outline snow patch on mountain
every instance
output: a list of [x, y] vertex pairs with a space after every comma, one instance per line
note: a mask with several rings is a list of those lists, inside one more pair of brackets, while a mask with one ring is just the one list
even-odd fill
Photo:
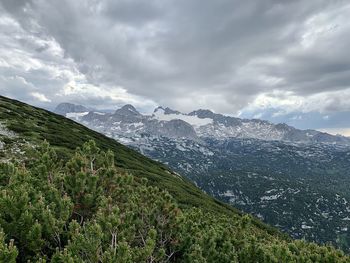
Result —
[[80, 120], [81, 118], [82, 117], [90, 113], [88, 112], [68, 112], [70, 113], [66, 113], [66, 117], [69, 118], [76, 120]]
[[183, 114], [177, 114], [173, 113], [169, 114], [165, 114], [165, 110], [163, 108], [159, 108], [153, 113], [152, 118], [161, 121], [169, 121], [179, 119], [184, 121], [195, 127], [207, 125], [213, 123], [213, 120], [208, 118], [200, 118], [196, 116], [191, 116]]
[[263, 201], [269, 201], [279, 199], [277, 198], [281, 197], [281, 194], [274, 194], [276, 195], [264, 196], [260, 197], [260, 200]]
[[332, 135], [313, 130], [299, 130], [285, 124], [274, 124], [266, 121], [255, 119], [250, 120], [237, 118], [215, 113], [209, 110], [198, 110], [187, 114], [168, 108], [158, 107], [152, 115], [144, 115], [139, 112], [130, 104], [124, 106], [118, 109], [113, 113], [100, 113], [95, 110], [91, 111], [86, 107], [67, 103], [63, 103], [56, 108], [56, 112], [83, 124], [93, 129], [105, 134], [109, 134], [113, 137], [136, 136], [144, 134], [158, 136], [163, 136], [169, 138], [185, 138], [197, 141], [206, 138], [214, 138], [220, 140], [232, 138], [257, 139], [267, 141], [281, 141], [297, 143], [322, 143], [342, 145], [350, 145], [350, 139], [345, 137]]

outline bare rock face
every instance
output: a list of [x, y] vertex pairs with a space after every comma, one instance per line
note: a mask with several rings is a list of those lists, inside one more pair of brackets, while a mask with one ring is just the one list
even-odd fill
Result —
[[61, 103], [55, 108], [54, 112], [58, 114], [66, 116], [65, 115], [68, 113], [73, 113], [88, 112], [89, 110], [89, 109], [81, 105], [77, 105], [70, 103]]
[[130, 116], [142, 116], [132, 105], [128, 104], [126, 105], [125, 105], [121, 108], [117, 110], [116, 109], [115, 115]]
[[165, 121], [152, 121], [152, 120], [147, 123], [145, 131], [150, 134], [172, 138], [181, 138], [196, 139], [197, 137], [196, 133], [194, 129], [191, 125], [184, 121], [179, 119], [173, 119], [175, 120]]

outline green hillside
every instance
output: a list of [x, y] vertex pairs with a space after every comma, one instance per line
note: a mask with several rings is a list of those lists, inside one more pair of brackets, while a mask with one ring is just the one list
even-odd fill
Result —
[[[342, 252], [329, 247], [321, 247], [314, 244], [291, 240], [273, 228], [262, 223], [257, 219], [242, 215], [239, 211], [208, 196], [187, 180], [171, 171], [164, 165], [149, 159], [109, 138], [61, 116], [0, 96], [0, 159], [7, 164], [0, 165], [0, 262], [26, 262], [30, 260], [34, 262], [143, 262], [350, 262]], [[45, 140], [50, 144], [52, 148], [42, 144]], [[91, 164], [96, 160], [96, 168]]]
[[[81, 147], [86, 142], [93, 139], [102, 150], [112, 150], [115, 154], [116, 165], [121, 168], [125, 169], [135, 176], [145, 177], [153, 184], [161, 189], [165, 189], [172, 194], [182, 207], [191, 207], [195, 206], [206, 210], [229, 214], [236, 214], [240, 212], [216, 200], [205, 194], [195, 186], [188, 180], [174, 173], [166, 166], [158, 162], [152, 160], [104, 135], [91, 130], [73, 121], [51, 112], [0, 96], [0, 123], [16, 134], [16, 137], [11, 139], [3, 136], [7, 143], [5, 147], [8, 149], [14, 148], [14, 145], [20, 145], [26, 142], [32, 145], [36, 145], [45, 140], [56, 150], [60, 157], [66, 160], [70, 157], [77, 147]], [[11, 154], [11, 150], [6, 152]]]

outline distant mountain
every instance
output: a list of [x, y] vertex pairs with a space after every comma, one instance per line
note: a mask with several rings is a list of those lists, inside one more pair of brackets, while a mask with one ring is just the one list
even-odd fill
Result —
[[322, 132], [314, 130], [303, 130], [297, 129], [286, 124], [274, 124], [267, 121], [256, 119], [242, 119], [215, 113], [209, 110], [197, 110], [187, 114], [169, 108], [157, 107], [152, 115], [144, 115], [140, 113], [131, 105], [126, 105], [112, 113], [105, 113], [88, 110], [85, 106], [64, 103], [57, 106], [55, 112], [78, 121], [82, 122], [86, 125], [107, 134], [124, 136], [128, 134], [140, 134], [159, 135], [172, 138], [206, 138], [225, 139], [230, 138], [255, 139], [271, 141], [281, 141], [303, 143], [329, 143], [346, 145], [350, 145], [350, 138], [338, 135], [332, 135]]
[[65, 116], [70, 113], [77, 113], [88, 112], [91, 110], [81, 105], [78, 105], [70, 103], [59, 103], [61, 104], [57, 105], [54, 111], [54, 112], [58, 114], [65, 115]]
[[141, 115], [132, 105], [128, 104], [126, 105], [125, 105], [121, 108], [117, 110], [116, 109], [115, 115], [128, 116], [141, 116]]
[[303, 238], [321, 243], [331, 242], [347, 250], [350, 248], [350, 147], [345, 145], [322, 143], [309, 143], [305, 144], [280, 141], [268, 141], [253, 139], [231, 138], [218, 140], [213, 138], [206, 138], [200, 141], [179, 138], [175, 139], [163, 137], [146, 136], [142, 138], [126, 141], [129, 146], [154, 159], [163, 162], [180, 174], [187, 176], [199, 187], [218, 199], [255, 215], [266, 222], [277, 227], [295, 238]]
[[130, 105], [126, 105], [113, 113], [94, 112], [66, 113], [67, 116], [91, 128], [130, 146], [149, 157], [167, 164], [177, 172], [186, 176], [207, 193], [244, 211], [254, 214], [266, 222], [277, 227], [293, 236], [323, 243], [330, 242], [346, 250], [350, 250], [350, 229], [348, 225], [350, 218], [350, 139], [343, 136], [336, 136], [314, 130], [300, 130], [285, 124], [273, 124], [267, 121], [255, 119], [250, 120], [237, 118], [215, 113], [209, 110], [197, 110], [187, 114], [168, 108], [157, 107], [151, 115], [143, 115]]
[[[294, 241], [274, 228], [262, 223], [259, 219], [243, 214], [237, 210], [207, 195], [184, 177], [170, 170], [168, 166], [152, 160], [110, 138], [89, 129], [78, 123], [53, 113], [13, 100], [0, 96], [0, 208], [0, 254], [1, 262], [27, 262], [31, 261], [66, 262], [96, 262], [100, 260], [117, 262], [349, 262], [349, 257], [341, 251], [298, 240]], [[211, 141], [184, 139], [142, 134], [134, 140], [154, 145], [155, 149], [147, 148], [155, 154], [159, 143], [159, 157], [168, 151], [171, 165], [182, 166], [189, 171], [190, 158], [199, 163], [190, 170], [199, 175], [208, 168], [207, 157], [220, 157], [220, 148], [235, 152], [232, 141]], [[257, 191], [257, 197], [264, 188], [257, 174], [245, 175], [252, 181], [247, 181], [237, 175], [231, 183], [214, 174], [209, 178], [204, 172], [201, 186], [218, 184], [217, 192], [208, 191], [213, 195], [217, 193], [229, 199], [230, 205], [240, 200], [237, 192]], [[265, 210], [269, 209], [268, 200], [284, 200], [285, 192], [292, 199], [297, 190], [284, 188], [283, 182], [276, 181], [272, 187], [279, 186], [276, 190], [266, 193], [256, 207], [266, 205]], [[100, 121], [104, 118], [122, 118], [128, 115], [135, 119], [143, 119], [128, 105], [121, 111], [111, 114], [93, 112], [81, 114], [82, 118], [99, 116]], [[299, 210], [302, 218], [315, 218], [310, 211]], [[321, 201], [315, 201], [321, 210], [328, 196], [324, 195]], [[311, 228], [310, 222], [306, 222], [295, 230]], [[174, 125], [167, 128], [176, 130], [178, 120], [170, 120]], [[271, 214], [285, 210], [282, 203]], [[287, 221], [290, 215], [280, 212], [279, 216]], [[232, 172], [226, 165], [220, 171]], [[345, 241], [343, 229], [339, 238]], [[325, 214], [331, 222], [333, 214]], [[88, 140], [94, 140], [96, 145], [92, 142], [82, 145]], [[243, 187], [243, 182], [252, 187]], [[44, 140], [52, 145], [48, 148]], [[250, 168], [250, 160], [245, 164]], [[342, 209], [347, 210], [344, 202]]]

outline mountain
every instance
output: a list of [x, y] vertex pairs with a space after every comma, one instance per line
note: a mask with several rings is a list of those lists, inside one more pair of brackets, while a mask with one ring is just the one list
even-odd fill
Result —
[[0, 260], [8, 263], [33, 261], [66, 262], [196, 262], [301, 262], [349, 262], [349, 257], [342, 252], [331, 247], [320, 246], [302, 241], [293, 241], [275, 229], [266, 225], [257, 219], [243, 214], [237, 210], [205, 194], [183, 177], [162, 164], [152, 160], [131, 149], [120, 144], [114, 140], [63, 117], [23, 103], [0, 96], [0, 249]]
[[89, 109], [81, 105], [77, 105], [70, 103], [59, 103], [61, 104], [57, 105], [54, 111], [54, 112], [58, 114], [65, 115], [71, 113], [79, 113], [91, 111]]
[[350, 181], [350, 147], [330, 144], [305, 144], [287, 143], [279, 141], [265, 141], [254, 139], [232, 139], [220, 140], [207, 138], [203, 141], [150, 137], [146, 137], [129, 143], [131, 147], [156, 160], [162, 161], [177, 172], [186, 176], [199, 187], [212, 196], [242, 210], [253, 214], [268, 223], [278, 228], [296, 238], [303, 238], [320, 243], [326, 243], [330, 242], [345, 249], [349, 249], [350, 193], [349, 189]]
[[115, 115], [128, 116], [141, 116], [141, 115], [132, 105], [128, 104], [126, 105], [125, 105], [121, 108], [117, 110], [116, 109]]
[[[152, 135], [161, 135], [166, 137], [187, 138], [206, 138], [225, 139], [230, 138], [255, 139], [273, 141], [280, 141], [302, 143], [324, 143], [350, 145], [350, 138], [338, 135], [332, 135], [314, 130], [302, 130], [283, 124], [274, 124], [266, 121], [255, 119], [242, 119], [215, 113], [209, 110], [197, 110], [184, 115], [178, 111], [167, 108], [159, 107], [155, 109], [153, 115], [143, 115], [136, 110], [132, 105], [126, 105], [119, 109], [113, 114], [89, 111], [84, 106], [80, 111], [76, 111], [83, 106], [75, 105], [71, 107], [75, 110], [71, 112], [64, 111], [64, 113], [57, 112], [67, 117], [75, 119], [94, 129], [98, 129], [105, 134], [112, 134], [124, 136], [127, 134], [135, 134], [139, 135], [145, 133]], [[119, 131], [119, 127], [122, 127]]]
[[[167, 164], [170, 168], [188, 178], [204, 191], [224, 202], [256, 216], [296, 238], [303, 238], [321, 243], [331, 242], [347, 251], [350, 247], [350, 230], [348, 226], [350, 219], [350, 149], [349, 138], [331, 135], [313, 130], [299, 130], [285, 124], [273, 124], [266, 121], [241, 119], [214, 113], [208, 110], [199, 110], [186, 114], [167, 108], [159, 107], [150, 115], [103, 114], [91, 112], [77, 120], [83, 124], [106, 135], [126, 144], [149, 157]], [[176, 121], [176, 125], [171, 124]]]
[[206, 210], [219, 211], [223, 213], [235, 214], [240, 212], [216, 200], [203, 193], [188, 180], [171, 171], [167, 166], [150, 159], [110, 138], [103, 135], [71, 120], [61, 116], [42, 109], [36, 108], [15, 100], [0, 96], [0, 119], [1, 153], [0, 157], [6, 160], [14, 158], [22, 159], [25, 149], [31, 148], [45, 140], [56, 149], [58, 155], [66, 159], [74, 152], [77, 147], [81, 147], [83, 143], [92, 140], [96, 140], [97, 146], [104, 150], [111, 150], [116, 153], [115, 161], [118, 167], [128, 170], [136, 176], [147, 178], [150, 182], [154, 182], [159, 188], [166, 189], [174, 196], [183, 207], [191, 206], [202, 207]]
[[53, 262], [189, 262], [199, 261], [204, 262], [261, 262], [350, 262], [344, 253], [329, 246], [320, 246], [302, 241], [293, 241], [288, 237], [257, 219], [243, 214], [237, 210], [207, 195], [182, 176], [170, 170], [167, 166], [152, 160], [110, 138], [89, 129], [69, 119], [23, 103], [0, 96], [0, 259], [4, 262], [48, 261]]

